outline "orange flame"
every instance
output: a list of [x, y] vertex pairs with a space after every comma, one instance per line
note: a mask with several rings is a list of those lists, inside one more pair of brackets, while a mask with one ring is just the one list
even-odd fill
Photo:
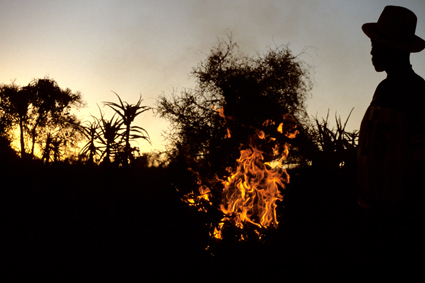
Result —
[[213, 105], [213, 109], [218, 112], [219, 116], [223, 118], [224, 121], [223, 126], [225, 126], [227, 130], [227, 136], [226, 134], [225, 138], [231, 138], [231, 131], [229, 127], [227, 125], [227, 119], [230, 118], [231, 120], [231, 117], [227, 117], [224, 112], [224, 108], [223, 107], [218, 109], [214, 106]]
[[[283, 167], [282, 163], [287, 157], [289, 153], [289, 146], [285, 142], [280, 156], [278, 156], [280, 149], [277, 143], [273, 149], [273, 155], [278, 157], [271, 162], [264, 162], [263, 152], [252, 144], [246, 149], [240, 151], [240, 157], [237, 161], [237, 167], [225, 181], [223, 181], [224, 189], [222, 195], [222, 201], [219, 208], [225, 215], [211, 236], [222, 240], [222, 230], [224, 222], [229, 221], [239, 228], [244, 228], [245, 223], [250, 223], [260, 228], [277, 227], [278, 223], [276, 214], [277, 200], [282, 201], [283, 197], [278, 187], [285, 188], [285, 183], [289, 183], [289, 175]], [[288, 130], [287, 124], [282, 123], [278, 126], [277, 131], [290, 138], [294, 138], [298, 132], [292, 126], [292, 130]], [[266, 135], [263, 130], [255, 130], [259, 139], [265, 139]], [[292, 122], [293, 120], [292, 116], [285, 116], [283, 117]], [[273, 121], [266, 121], [266, 125], [274, 125]], [[255, 231], [260, 238], [261, 236], [259, 232]], [[276, 138], [269, 137], [272, 141]]]
[[180, 199], [189, 204], [189, 206], [193, 206], [198, 208], [198, 211], [202, 211], [207, 212], [207, 210], [204, 204], [207, 203], [212, 206], [212, 202], [210, 200], [211, 192], [210, 188], [209, 188], [202, 184], [202, 182], [198, 172], [193, 171], [190, 167], [189, 170], [190, 171], [197, 177], [197, 185], [199, 185], [198, 192], [199, 192], [196, 196], [193, 191], [188, 194], [184, 195], [182, 199]]
[[[210, 234], [210, 236], [219, 239], [223, 238], [222, 231], [226, 222], [229, 222], [242, 230], [249, 223], [259, 229], [278, 226], [278, 222], [276, 213], [277, 201], [283, 201], [283, 196], [279, 189], [285, 189], [285, 184], [289, 183], [290, 178], [283, 164], [289, 153], [289, 145], [285, 141], [282, 145], [276, 142], [277, 138], [271, 136], [264, 131], [259, 129], [255, 129], [255, 134], [247, 148], [240, 150], [240, 156], [237, 160], [237, 165], [235, 169], [228, 168], [229, 176], [223, 180], [218, 179], [224, 187], [222, 192], [219, 210], [223, 212], [224, 216], [218, 224]], [[275, 128], [276, 132], [282, 134], [288, 138], [295, 138], [298, 133], [296, 129], [296, 122], [292, 115], [284, 114], [282, 122]], [[211, 190], [199, 181], [199, 193], [196, 197], [193, 193], [185, 196], [185, 201], [191, 205], [197, 206], [201, 199], [210, 203]], [[271, 148], [274, 160], [269, 162], [264, 161], [264, 152], [256, 145], [258, 140], [270, 141], [274, 142], [274, 147]], [[266, 120], [262, 125], [266, 127], [275, 126], [275, 122], [271, 120]], [[226, 118], [223, 108], [217, 110], [220, 116], [224, 118], [226, 124]], [[231, 138], [231, 132], [228, 128], [226, 138]], [[254, 231], [261, 239], [261, 233], [256, 230]], [[201, 207], [197, 210], [207, 211]], [[198, 173], [198, 181], [201, 178]], [[240, 240], [244, 240], [243, 235]]]
[[241, 157], [237, 160], [238, 164], [236, 171], [223, 182], [224, 188], [220, 210], [226, 215], [234, 215], [233, 223], [239, 228], [243, 228], [244, 222], [248, 222], [257, 226], [260, 228], [264, 227], [266, 228], [270, 225], [277, 226], [276, 213], [275, 209], [277, 200], [283, 200], [283, 197], [278, 189], [278, 185], [284, 188], [283, 180], [289, 181], [289, 177], [286, 173], [282, 174], [277, 170], [270, 168], [265, 164], [261, 162], [263, 159], [263, 152], [253, 147], [252, 148], [241, 151]]

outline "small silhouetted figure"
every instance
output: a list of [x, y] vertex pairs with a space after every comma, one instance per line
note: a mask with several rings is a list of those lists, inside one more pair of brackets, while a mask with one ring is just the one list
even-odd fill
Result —
[[359, 204], [365, 210], [365, 229], [371, 266], [377, 277], [399, 275], [403, 274], [404, 278], [410, 277], [413, 272], [419, 272], [423, 259], [423, 221], [425, 180], [425, 165], [425, 81], [413, 71], [410, 62], [410, 52], [421, 52], [425, 47], [425, 41], [415, 35], [417, 18], [413, 12], [405, 8], [396, 6], [386, 6], [376, 23], [367, 23], [362, 26], [363, 31], [372, 41], [372, 63], [377, 72], [386, 71], [387, 77], [378, 86], [361, 123], [358, 150], [358, 174]]

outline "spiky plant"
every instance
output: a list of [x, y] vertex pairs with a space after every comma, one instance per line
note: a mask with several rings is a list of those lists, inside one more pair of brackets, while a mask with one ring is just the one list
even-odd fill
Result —
[[353, 151], [355, 154], [356, 147], [357, 145], [359, 132], [355, 130], [351, 132], [346, 132], [346, 126], [353, 110], [352, 108], [345, 122], [343, 124], [340, 117], [335, 116], [336, 128], [330, 128], [328, 119], [329, 117], [329, 110], [326, 117], [320, 121], [316, 116], [314, 119], [315, 126], [313, 127], [312, 136], [318, 148], [319, 152], [317, 153], [316, 160], [320, 160], [319, 163], [329, 165], [334, 168], [343, 166], [348, 160], [353, 158]]
[[81, 127], [81, 131], [82, 133], [88, 141], [83, 147], [80, 152], [80, 156], [88, 157], [89, 162], [92, 164], [95, 162], [95, 158], [99, 153], [99, 148], [100, 147], [96, 146], [95, 142], [98, 138], [99, 133], [98, 132], [99, 128], [99, 124], [96, 118], [94, 118], [95, 120], [91, 122], [87, 121], [86, 124], [88, 125], [82, 125]]
[[100, 157], [102, 160], [103, 156], [105, 162], [110, 163], [111, 161], [111, 156], [115, 155], [119, 151], [120, 143], [121, 138], [122, 140], [122, 135], [120, 132], [123, 121], [115, 117], [115, 113], [110, 120], [105, 119], [102, 112], [100, 110], [100, 119], [95, 118], [99, 125], [99, 129], [98, 139], [102, 146], [100, 147], [104, 149]]
[[128, 164], [128, 159], [133, 160], [132, 149], [129, 142], [132, 140], [139, 139], [143, 139], [151, 143], [149, 135], [147, 131], [143, 128], [139, 126], [133, 126], [131, 125], [136, 117], [141, 114], [153, 108], [141, 105], [142, 101], [142, 95], [136, 104], [130, 104], [126, 102], [123, 102], [118, 94], [114, 92], [114, 94], [118, 97], [120, 104], [115, 103], [111, 102], [102, 102], [111, 108], [121, 117], [122, 123], [125, 128], [123, 135], [124, 143], [124, 158], [126, 163]]

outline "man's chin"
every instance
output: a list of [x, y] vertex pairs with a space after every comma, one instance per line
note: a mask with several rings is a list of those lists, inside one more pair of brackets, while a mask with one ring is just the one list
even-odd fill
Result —
[[383, 66], [378, 66], [374, 65], [375, 71], [377, 72], [381, 72], [385, 71], [385, 68], [381, 67]]

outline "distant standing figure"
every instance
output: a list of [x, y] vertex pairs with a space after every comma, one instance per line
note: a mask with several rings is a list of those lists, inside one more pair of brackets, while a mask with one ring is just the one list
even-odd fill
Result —
[[388, 75], [378, 86], [361, 123], [357, 156], [358, 164], [358, 177], [357, 184], [359, 191], [358, 204], [365, 209], [366, 234], [374, 238], [371, 245], [377, 244], [378, 249], [380, 245], [384, 253], [390, 249], [403, 250], [404, 256], [410, 250], [419, 248], [410, 245], [419, 245], [423, 224], [423, 218], [421, 214], [424, 210], [425, 172], [425, 81], [413, 71], [410, 62], [410, 52], [421, 52], [425, 47], [425, 41], [415, 35], [417, 19], [415, 14], [406, 8], [395, 6], [386, 6], [376, 23], [367, 23], [362, 26], [363, 32], [371, 39], [372, 47], [371, 52], [373, 65], [377, 72], [385, 71]]

